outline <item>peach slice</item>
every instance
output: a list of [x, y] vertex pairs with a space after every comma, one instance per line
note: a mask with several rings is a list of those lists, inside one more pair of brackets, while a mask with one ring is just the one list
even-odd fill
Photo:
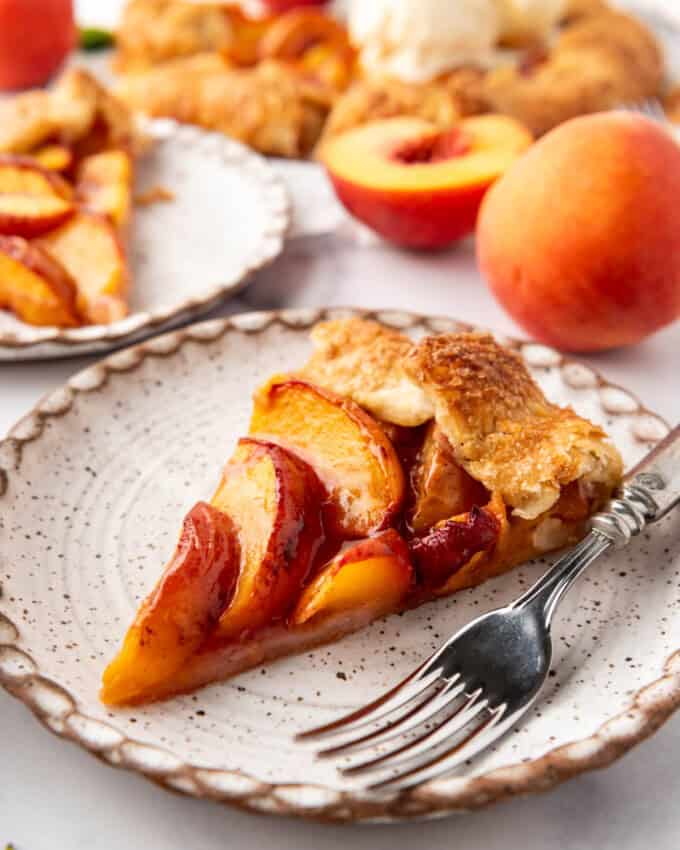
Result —
[[394, 611], [407, 596], [413, 581], [413, 572], [406, 543], [395, 529], [388, 529], [373, 537], [357, 543], [334, 558], [314, 579], [306, 588], [295, 609], [292, 620], [295, 625], [305, 623], [315, 617], [369, 608], [374, 617]]
[[329, 0], [263, 0], [264, 6], [271, 11], [279, 15], [298, 7], [319, 6], [323, 6], [327, 4]]
[[[272, 18], [268, 15], [259, 15], [254, 17], [245, 13], [243, 9], [236, 5], [225, 6], [225, 10], [231, 34], [227, 43], [222, 46], [220, 51], [223, 58], [235, 65], [246, 67], [256, 65], [259, 60], [258, 52], [261, 39], [272, 23]], [[203, 53], [204, 56], [216, 55]]]
[[334, 137], [322, 145], [319, 155], [327, 170], [338, 197], [350, 213], [385, 238], [400, 245], [421, 248], [435, 248], [447, 245], [473, 232], [481, 202], [489, 187], [532, 142], [531, 133], [513, 119], [498, 114], [466, 118], [449, 130], [442, 132], [428, 122], [417, 118], [399, 117], [373, 122]]
[[331, 536], [343, 539], [358, 539], [386, 527], [399, 511], [404, 497], [405, 487], [403, 470], [394, 448], [378, 422], [354, 403], [297, 377], [276, 376], [256, 393], [250, 428], [251, 435], [280, 444], [307, 461], [315, 471], [327, 490], [329, 499], [325, 520]]
[[73, 165], [73, 153], [69, 147], [59, 144], [48, 144], [34, 151], [32, 155], [40, 166], [50, 171], [59, 172], [65, 172]]
[[78, 309], [88, 322], [96, 324], [106, 324], [122, 318], [127, 314], [126, 295], [129, 274], [122, 246], [112, 223], [105, 217], [84, 210], [78, 212], [63, 225], [42, 238], [41, 243], [64, 267], [76, 282], [78, 289]]
[[0, 236], [0, 306], [10, 308], [21, 320], [34, 325], [54, 325], [64, 327], [76, 326], [80, 323], [76, 308], [76, 286], [65, 269], [36, 244], [29, 243], [20, 236]]
[[125, 150], [110, 150], [86, 157], [81, 161], [76, 174], [76, 192], [78, 199], [86, 208], [109, 218], [120, 233], [124, 233], [130, 219], [133, 176], [132, 159]]
[[233, 596], [237, 583], [239, 564], [238, 545], [231, 521], [228, 516], [208, 504], [198, 503], [185, 518], [178, 545], [158, 584], [143, 603], [125, 637], [121, 650], [104, 672], [101, 699], [105, 704], [118, 705], [154, 699], [156, 692], [167, 683], [213, 631], [221, 615]]
[[0, 159], [0, 193], [15, 194], [60, 196], [66, 200], [70, 200], [72, 196], [72, 190], [68, 183], [57, 173], [41, 166], [34, 157], [11, 154], [1, 154]]
[[347, 30], [332, 17], [317, 9], [301, 8], [288, 11], [273, 20], [261, 40], [259, 46], [259, 59], [299, 60], [308, 49], [320, 44], [330, 44], [338, 53], [351, 52]]
[[72, 204], [57, 195], [44, 195], [16, 194], [0, 193], [0, 234], [15, 235], [29, 238], [41, 235], [65, 222], [75, 212]]
[[246, 438], [240, 440], [233, 456], [225, 468], [221, 482], [210, 504], [231, 516], [240, 541], [241, 559], [237, 591], [232, 602], [221, 618], [217, 635], [218, 640], [229, 640], [286, 616], [292, 608], [324, 539], [321, 510], [324, 499], [323, 489], [314, 472], [306, 463], [277, 445]]
[[473, 507], [469, 513], [440, 523], [424, 537], [413, 539], [409, 544], [410, 556], [422, 587], [429, 590], [434, 590], [445, 585], [454, 573], [469, 562], [476, 553], [489, 551], [497, 542], [501, 529], [499, 521], [492, 511], [485, 508]]
[[468, 511], [475, 505], [483, 505], [488, 502], [489, 494], [485, 487], [470, 477], [456, 461], [449, 441], [436, 423], [432, 422], [428, 426], [418, 460], [412, 470], [411, 477], [415, 499], [409, 518], [411, 527], [416, 534], [421, 534], [441, 521]]

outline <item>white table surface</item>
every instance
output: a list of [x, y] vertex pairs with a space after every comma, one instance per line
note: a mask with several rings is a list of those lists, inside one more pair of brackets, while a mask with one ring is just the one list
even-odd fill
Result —
[[[489, 810], [442, 821], [386, 827], [338, 827], [249, 815], [205, 802], [184, 799], [161, 790], [141, 778], [108, 767], [41, 728], [23, 706], [0, 691], [0, 847], [10, 840], [18, 850], [156, 850], [271, 849], [320, 850], [345, 846], [349, 840], [355, 848], [402, 850], [458, 847], [479, 850], [680, 850], [680, 716], [676, 716], [656, 735], [606, 771], [583, 775], [545, 796], [512, 801]], [[472, 243], [433, 258], [416, 257], [372, 243], [357, 249], [356, 238], [346, 229], [341, 238], [305, 237], [292, 241], [280, 262], [261, 275], [240, 299], [219, 311], [301, 305], [348, 304], [379, 308], [400, 308], [451, 315], [513, 334], [519, 331], [499, 308], [471, 268]], [[680, 420], [680, 322], [636, 348], [584, 359], [633, 391], [649, 406], [674, 423]], [[86, 358], [49, 363], [0, 365], [0, 434], [4, 432], [43, 394], [92, 361]], [[84, 0], [78, 5], [89, 21], [115, 19], [117, 0]]]

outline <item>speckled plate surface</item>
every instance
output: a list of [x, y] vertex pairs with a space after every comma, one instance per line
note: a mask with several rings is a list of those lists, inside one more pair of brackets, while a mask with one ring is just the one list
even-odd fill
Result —
[[[546, 568], [545, 561], [529, 564], [483, 586], [384, 621], [328, 647], [261, 668], [190, 695], [135, 710], [110, 711], [96, 699], [101, 673], [140, 602], [172, 551], [183, 513], [196, 501], [210, 493], [237, 437], [247, 429], [251, 391], [272, 372], [293, 368], [309, 353], [308, 329], [325, 311], [246, 314], [196, 325], [122, 351], [83, 372], [41, 402], [0, 445], [0, 681], [56, 733], [76, 741], [111, 764], [139, 771], [170, 788], [260, 811], [348, 821], [395, 819], [442, 814], [481, 806], [515, 794], [544, 790], [575, 774], [607, 764], [655, 730], [680, 702], [680, 515], [679, 511], [627, 548], [596, 563], [570, 593], [556, 621], [554, 674], [527, 722], [461, 772], [398, 797], [376, 796], [338, 778], [331, 764], [314, 761], [309, 750], [291, 742], [293, 733], [363, 703], [409, 672], [444, 637], [477, 614], [511, 599]], [[549, 397], [605, 425], [630, 466], [667, 432], [667, 426], [627, 392], [542, 345], [510, 343], [518, 347]], [[452, 321], [391, 312], [377, 317], [416, 335], [459, 327]]]
[[135, 195], [157, 186], [171, 191], [174, 200], [135, 207], [130, 238], [130, 262], [133, 281], [130, 299], [130, 315], [116, 323], [69, 329], [29, 326], [0, 309], [0, 360], [50, 359], [105, 351], [133, 342], [203, 314], [244, 287], [254, 271], [268, 264], [281, 252], [290, 217], [289, 200], [284, 184], [264, 158], [225, 136], [166, 120], [148, 121], [148, 129], [156, 144], [138, 161]]

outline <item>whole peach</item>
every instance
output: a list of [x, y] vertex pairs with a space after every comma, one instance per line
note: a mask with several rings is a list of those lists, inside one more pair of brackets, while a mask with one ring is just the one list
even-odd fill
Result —
[[0, 0], [0, 90], [11, 90], [41, 85], [49, 80], [62, 64], [73, 47], [76, 34], [73, 11], [73, 0]]
[[516, 161], [486, 195], [479, 217], [477, 249], [480, 267], [498, 300], [527, 332], [547, 344], [571, 351], [597, 351], [638, 342], [680, 316], [680, 146], [662, 126], [638, 115], [613, 111], [575, 119], [553, 130]]

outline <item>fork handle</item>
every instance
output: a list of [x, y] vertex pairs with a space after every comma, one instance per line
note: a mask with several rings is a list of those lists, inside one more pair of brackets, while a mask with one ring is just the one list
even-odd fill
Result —
[[627, 474], [626, 479], [627, 484], [639, 487], [650, 493], [656, 506], [656, 510], [650, 521], [658, 521], [680, 502], [680, 426], [677, 426], [647, 455]]
[[561, 558], [548, 572], [514, 603], [513, 607], [537, 606], [541, 609], [548, 626], [560, 601], [576, 580], [593, 561], [609, 548], [624, 546], [650, 523], [659, 520], [680, 502], [680, 427], [677, 427], [626, 476], [626, 482], [619, 497], [612, 500], [606, 511], [596, 514], [592, 520], [592, 530], [582, 542]]

